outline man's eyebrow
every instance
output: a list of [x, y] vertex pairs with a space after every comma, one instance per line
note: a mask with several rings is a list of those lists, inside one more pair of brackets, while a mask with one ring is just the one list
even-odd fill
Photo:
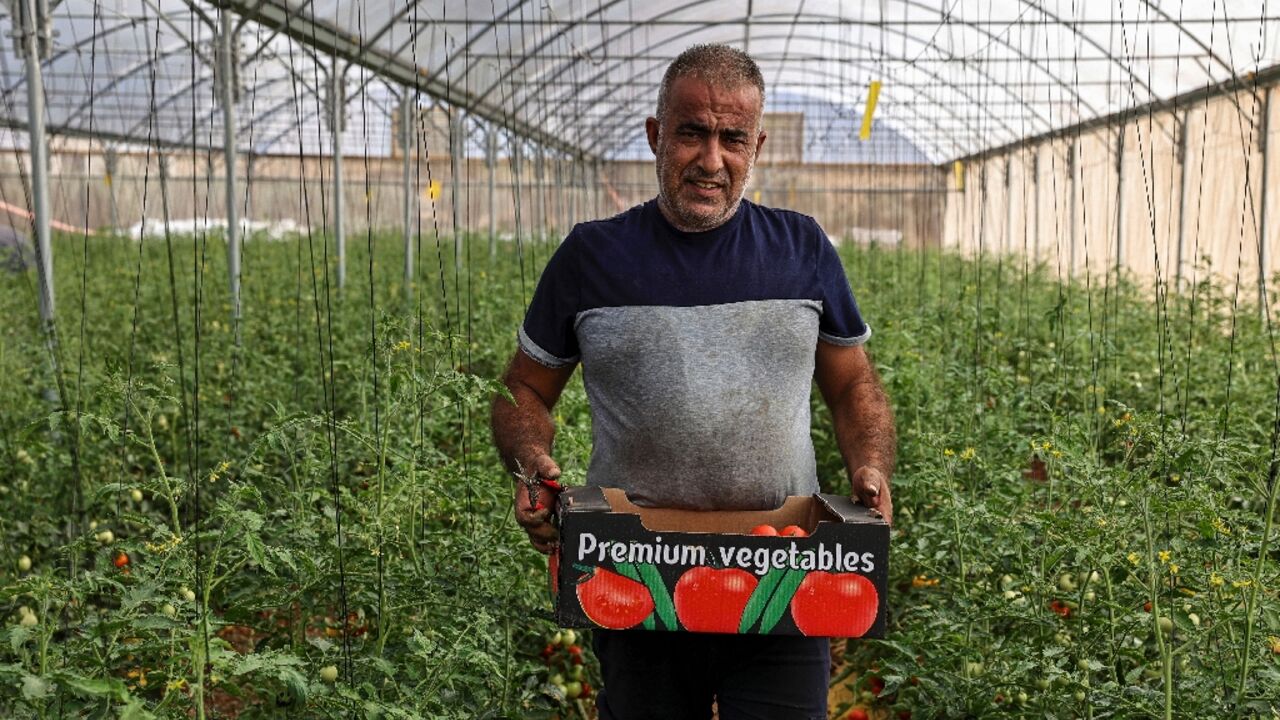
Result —
[[677, 131], [691, 130], [704, 133], [709, 131], [709, 126], [697, 121], [687, 121], [677, 126]]

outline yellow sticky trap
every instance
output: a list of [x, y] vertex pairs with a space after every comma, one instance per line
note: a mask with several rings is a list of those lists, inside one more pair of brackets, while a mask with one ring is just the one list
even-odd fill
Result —
[[757, 189], [753, 193], [753, 203], [759, 204], [761, 200], [761, 191]]
[[104, 185], [108, 186], [108, 187], [112, 185], [112, 177], [111, 173], [104, 173], [103, 179]]
[[428, 187], [425, 190], [425, 195], [431, 200], [437, 200], [441, 193], [441, 184], [437, 180], [432, 180]]
[[873, 81], [870, 83], [866, 106], [862, 119], [862, 123], [859, 135], [860, 141], [865, 141], [869, 140], [871, 136], [873, 119], [881, 87], [881, 81]]
[[955, 160], [953, 163], [953, 170], [955, 181], [956, 190], [960, 191], [964, 191], [964, 163], [960, 160]]

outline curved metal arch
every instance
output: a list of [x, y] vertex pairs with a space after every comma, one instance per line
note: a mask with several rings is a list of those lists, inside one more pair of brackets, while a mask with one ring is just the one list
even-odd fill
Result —
[[[637, 72], [622, 82], [611, 84], [609, 92], [592, 100], [597, 103], [606, 99], [619, 89], [628, 85], [630, 81], [644, 74], [650, 73], [658, 63], [654, 62], [646, 66], [644, 70]], [[982, 106], [977, 100], [959, 87], [949, 83], [938, 74], [920, 67], [914, 67], [916, 71], [926, 75], [949, 87], [975, 105]], [[705, 30], [705, 26], [683, 31], [651, 45], [647, 49], [659, 48], [663, 45], [680, 40], [692, 34]], [[561, 73], [545, 80], [539, 88], [528, 92], [525, 101], [513, 109], [513, 113], [519, 113], [550, 82], [558, 79]], [[979, 68], [975, 70], [996, 87], [1000, 87], [1012, 97], [1016, 98], [1012, 91], [1000, 84], [983, 69]], [[615, 63], [585, 82], [591, 84], [603, 77], [621, 63]], [[833, 40], [836, 44], [857, 49], [869, 49], [871, 47], [841, 40]], [[1023, 104], [1034, 112], [1047, 129], [1052, 127], [1052, 123], [1029, 104]], [[1016, 132], [993, 113], [986, 113], [992, 120], [1000, 123], [1007, 131], [1016, 136]], [[858, 67], [866, 67], [858, 61], [847, 60], [841, 62], [847, 62]], [[771, 35], [759, 39], [775, 40], [781, 37]], [[820, 39], [827, 42], [828, 38], [816, 38], [806, 35], [803, 39]], [[561, 94], [555, 101], [561, 101], [566, 94]], [[587, 147], [599, 147], [597, 143]]]
[[77, 120], [83, 113], [87, 111], [95, 100], [101, 100], [103, 95], [110, 92], [120, 85], [129, 80], [140, 71], [150, 68], [152, 64], [163, 58], [185, 51], [190, 47], [189, 43], [181, 42], [173, 46], [157, 52], [152, 56], [139, 61], [118, 74], [100, 90], [92, 91], [84, 102], [73, 110], [64, 120], [64, 125], [70, 125], [73, 120]]
[[[923, 86], [911, 86], [911, 91], [928, 99], [930, 105], [941, 109], [948, 115], [959, 122], [962, 126], [969, 127], [972, 123], [970, 118], [956, 113], [949, 105], [937, 99], [935, 95], [920, 88]], [[992, 113], [987, 113], [989, 119], [1000, 125], [1001, 129], [1016, 136], [1019, 134], [1002, 118]], [[602, 140], [611, 137], [607, 134], [584, 148], [591, 152], [595, 152], [597, 148], [608, 147]], [[648, 99], [636, 99], [617, 104], [618, 109], [628, 109]], [[828, 71], [808, 71], [827, 77], [835, 79], [844, 79]], [[953, 149], [959, 150], [960, 142], [952, 142]], [[938, 87], [949, 87], [956, 91], [961, 92], [954, 86], [943, 84]], [[913, 127], [910, 123], [902, 122], [901, 127]], [[623, 87], [626, 83], [619, 83], [614, 89]], [[609, 150], [602, 150], [601, 155], [605, 154]], [[597, 103], [605, 98], [596, 98]]]
[[[943, 153], [943, 144], [934, 141], [920, 142], [914, 139], [920, 137], [918, 124], [905, 117], [895, 117], [888, 125], [905, 130], [902, 136], [912, 143], [919, 143], [915, 146], [925, 154], [925, 147], [939, 154]], [[609, 157], [624, 142], [623, 129], [617, 129], [596, 135], [597, 139], [587, 147], [593, 152], [598, 152], [603, 157]], [[939, 102], [926, 92], [916, 89], [916, 93], [928, 97], [931, 105], [942, 108], [950, 117], [966, 129], [966, 134], [980, 138], [981, 132], [973, 128], [973, 118], [958, 115], [944, 104]], [[629, 101], [618, 106], [619, 112], [628, 113], [628, 109], [640, 101]], [[962, 143], [953, 138], [950, 143], [954, 152], [960, 152]], [[1013, 129], [1001, 121], [1003, 129], [1013, 134]], [[924, 118], [919, 122], [927, 122], [929, 118]]]
[[[1029, 56], [1018, 47], [1010, 43], [999, 35], [980, 25], [961, 21], [958, 24], [969, 29], [1010, 50], [1015, 56], [1026, 60], [1063, 88], [1072, 88], [1071, 84], [1058, 76], [1033, 56]], [[486, 95], [491, 92], [504, 81], [529, 58], [567, 32], [578, 25], [589, 24], [591, 16], [602, 12], [619, 3], [616, 1], [597, 9], [579, 19], [566, 23], [564, 27], [536, 48], [533, 55], [526, 54], [520, 63], [510, 67], [505, 75], [501, 77], [482, 94]], [[602, 36], [601, 41], [586, 52], [591, 52], [634, 32], [645, 25], [645, 21], [640, 21], [611, 36]], [[660, 20], [668, 16], [702, 5], [698, 2], [690, 2], [667, 10], [651, 18], [646, 18], [646, 21]], [[930, 42], [885, 23], [880, 29], [930, 46]], [[1122, 70], [1128, 72], [1124, 65], [1120, 63], [1103, 48], [1084, 35], [1073, 29], [1074, 32], [1087, 40]], [[669, 37], [650, 47], [654, 47], [675, 37], [683, 37], [708, 28], [710, 24], [703, 24]], [[839, 23], [844, 17], [813, 13], [803, 16], [817, 20], [829, 20]], [[918, 0], [900, 0], [903, 5], [929, 11], [938, 9], [927, 6]], [[1096, 115], [1098, 111], [1086, 102], [1090, 112]], [[1145, 90], [1151, 91], [1140, 79], [1135, 77], [1136, 81], [1142, 84]], [[563, 66], [574, 63], [564, 63], [556, 77], [563, 73]], [[470, 72], [476, 61], [467, 67], [466, 72]], [[744, 18], [743, 23], [749, 22], [752, 18]], [[961, 59], [951, 53], [952, 59]], [[772, 17], [772, 15], [764, 15], [760, 18]], [[793, 17], [789, 15], [779, 15], [779, 17]], [[720, 26], [726, 23], [715, 23]], [[1046, 12], [1047, 17], [1053, 17]]]
[[[264, 149], [272, 147], [286, 135], [295, 131], [299, 125], [295, 123], [292, 127], [278, 133], [250, 149], [250, 152], [259, 152], [259, 148]], [[381, 82], [394, 93], [395, 85], [382, 80], [381, 76], [375, 73], [368, 73], [361, 84], [357, 86], [356, 92], [363, 92], [368, 86], [376, 81]], [[296, 104], [293, 97], [289, 97], [265, 111], [257, 114], [251, 122], [257, 122], [259, 118], [264, 118], [273, 114], [283, 108]], [[320, 116], [328, 110], [323, 108], [309, 110], [303, 121]], [[383, 107], [384, 112], [389, 118], [391, 110]], [[277, 80], [283, 80], [292, 78], [281, 77]]]
[[[1060, 78], [1041, 63], [1033, 58], [1028, 57], [1017, 48], [1005, 40], [987, 30], [971, 24], [961, 23], [1013, 51], [1015, 55], [1026, 58], [1034, 66], [1062, 87], [1069, 88]], [[546, 87], [549, 82], [559, 79], [564, 73], [577, 62], [561, 63], [563, 64], [548, 78], [544, 78], [536, 90], [526, 93], [526, 101], [518, 107], [513, 109], [513, 114], [519, 112], [528, 102], [528, 98], [536, 97], [538, 93]], [[660, 41], [645, 47], [648, 50], [707, 29], [708, 25], [701, 25], [666, 37]], [[634, 32], [644, 24], [638, 23], [611, 37], [603, 39], [601, 43], [594, 46], [591, 50], [598, 49], [608, 42], [613, 42], [624, 36]], [[503, 82], [505, 78], [510, 77], [520, 65], [515, 65], [507, 69], [507, 73], [501, 77], [481, 95], [486, 95]], [[701, 4], [695, 1], [670, 10], [649, 20], [660, 19], [666, 15], [673, 14]], [[1073, 92], [1076, 101], [1084, 105], [1093, 115], [1097, 115], [1099, 111], [1080, 96], [1078, 92]], [[886, 26], [883, 29], [909, 39], [918, 40], [915, 36], [890, 27]], [[997, 87], [1003, 86], [983, 71], [978, 70]], [[550, 41], [539, 46], [537, 50], [545, 48]], [[596, 79], [605, 73], [597, 73]], [[961, 59], [952, 54], [953, 59]], [[820, 19], [825, 16], [812, 16]], [[1046, 119], [1046, 125], [1051, 126]], [[840, 40], [834, 42], [846, 42]], [[978, 68], [981, 64], [977, 63]]]

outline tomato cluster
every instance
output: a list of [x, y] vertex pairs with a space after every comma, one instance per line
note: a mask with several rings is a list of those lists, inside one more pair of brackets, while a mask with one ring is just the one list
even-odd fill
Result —
[[789, 525], [779, 529], [771, 525], [765, 524], [754, 526], [750, 531], [750, 535], [761, 536], [807, 537], [809, 533], [803, 528], [797, 525]]
[[568, 700], [589, 699], [593, 693], [593, 688], [587, 677], [587, 670], [582, 647], [577, 644], [578, 636], [575, 630], [567, 629], [555, 633], [550, 637], [540, 655], [548, 668], [548, 683], [557, 690], [561, 698]]

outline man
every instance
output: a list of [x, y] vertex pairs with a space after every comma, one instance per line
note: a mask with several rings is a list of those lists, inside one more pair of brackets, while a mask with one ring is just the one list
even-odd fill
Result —
[[[659, 197], [608, 220], [577, 225], [548, 263], [519, 333], [519, 346], [504, 379], [515, 401], [495, 400], [492, 419], [496, 444], [507, 467], [555, 480], [561, 472], [551, 455], [554, 430], [549, 412], [580, 361], [593, 417], [593, 449], [587, 483], [622, 488], [639, 505], [725, 510], [774, 508], [790, 495], [810, 495], [818, 490], [810, 429], [809, 395], [814, 379], [833, 414], [836, 436], [858, 500], [891, 518], [890, 477], [894, 467], [896, 439], [890, 407], [861, 343], [870, 338], [832, 245], [811, 217], [764, 208], [741, 199], [766, 135], [761, 126], [765, 87], [759, 68], [746, 54], [726, 46], [695, 46], [677, 57], [664, 75], [656, 115], [645, 122], [659, 181]], [[825, 718], [830, 653], [826, 639], [596, 630], [593, 641], [605, 680], [597, 705], [605, 720], [709, 718], [714, 699], [721, 718]], [[516, 484], [515, 516], [539, 551], [550, 552], [557, 537], [549, 519], [550, 491], [531, 502], [524, 486]]]

